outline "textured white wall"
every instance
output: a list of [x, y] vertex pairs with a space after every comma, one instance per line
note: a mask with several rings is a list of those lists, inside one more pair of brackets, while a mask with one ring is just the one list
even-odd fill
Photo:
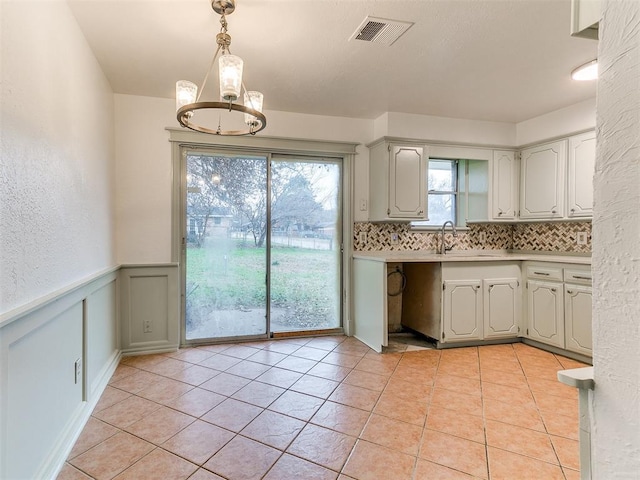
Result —
[[175, 114], [175, 102], [165, 99], [115, 94], [117, 214], [117, 258], [119, 264], [141, 264], [164, 263], [171, 261], [171, 200], [172, 170], [171, 147], [166, 127], [176, 124]]
[[629, 0], [604, 0], [603, 20], [600, 24], [598, 100], [597, 105], [597, 154], [595, 178], [595, 203], [593, 230], [594, 312], [593, 321], [595, 388], [592, 399], [592, 458], [594, 479], [637, 479], [640, 473], [640, 241], [640, 114], [640, 2]]
[[[118, 262], [124, 264], [164, 263], [171, 261], [171, 193], [172, 172], [171, 149], [167, 127], [178, 128], [174, 100], [115, 94], [117, 178], [118, 192], [117, 204]], [[368, 151], [363, 144], [372, 140], [371, 133], [372, 123], [367, 120], [265, 111], [269, 123], [263, 134], [267, 136], [361, 142], [355, 162], [354, 182], [355, 186], [354, 199], [368, 198]], [[355, 211], [358, 220], [367, 220], [367, 211]]]
[[515, 125], [510, 123], [471, 120], [422, 115], [389, 112], [376, 119], [375, 124], [376, 139], [382, 136], [391, 136], [432, 140], [436, 141], [482, 145], [488, 145], [511, 146], [516, 145]]
[[[117, 256], [119, 264], [163, 263], [171, 261], [171, 188], [172, 174], [171, 149], [165, 127], [177, 128], [174, 100], [115, 94], [117, 178]], [[423, 138], [437, 141], [476, 144], [514, 146], [518, 145], [516, 135], [517, 125], [497, 122], [484, 122], [428, 116], [387, 113], [375, 120], [320, 116], [266, 110], [268, 125], [262, 134], [278, 137], [360, 142], [354, 167], [353, 214], [354, 221], [367, 221], [369, 212], [360, 210], [360, 200], [369, 200], [368, 169], [369, 156], [366, 144], [384, 135], [411, 138]], [[575, 115], [575, 108], [553, 114], [554, 121], [550, 123], [555, 129], [547, 138], [577, 131], [584, 128], [583, 116]], [[584, 113], [584, 106], [578, 106], [577, 110]]]
[[560, 136], [572, 134], [577, 132], [594, 128], [596, 123], [596, 100], [593, 98], [584, 101], [516, 124], [516, 144], [519, 146], [527, 145]]
[[13, 309], [113, 265], [115, 261], [114, 234], [114, 166], [113, 93], [64, 0], [3, 2], [1, 18], [1, 66], [0, 225], [0, 313]]

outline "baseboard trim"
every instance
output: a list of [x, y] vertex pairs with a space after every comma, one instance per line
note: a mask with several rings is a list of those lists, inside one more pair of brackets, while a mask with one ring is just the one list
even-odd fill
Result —
[[593, 361], [592, 358], [587, 356], [564, 349], [550, 345], [539, 342], [531, 339], [522, 338], [522, 343], [556, 354], [581, 362], [591, 365]]
[[138, 355], [143, 355], [165, 353], [169, 353], [176, 352], [179, 348], [179, 344], [173, 345], [153, 346], [148, 347], [132, 348], [121, 351], [123, 357], [133, 356]]

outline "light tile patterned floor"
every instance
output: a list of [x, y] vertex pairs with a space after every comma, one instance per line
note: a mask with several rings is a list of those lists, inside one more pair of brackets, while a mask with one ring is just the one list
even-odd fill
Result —
[[578, 362], [521, 344], [377, 354], [352, 337], [335, 336], [197, 347], [167, 354], [123, 358], [57, 479], [192, 479], [344, 480], [463, 479], [579, 479], [577, 391], [556, 382], [557, 370], [585, 366]]

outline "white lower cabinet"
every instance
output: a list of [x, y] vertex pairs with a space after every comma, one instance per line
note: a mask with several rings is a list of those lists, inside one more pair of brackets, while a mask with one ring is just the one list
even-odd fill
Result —
[[483, 280], [484, 326], [484, 339], [514, 337], [518, 335], [518, 321], [521, 307], [520, 296], [519, 280], [514, 278], [508, 279], [495, 279]]
[[521, 302], [520, 269], [517, 263], [510, 264], [506, 262], [496, 263], [443, 263], [442, 271], [443, 283], [442, 316], [442, 343], [447, 343], [517, 337], [521, 316]]
[[482, 339], [482, 306], [481, 283], [480, 279], [470, 281], [444, 281], [443, 328], [443, 341], [468, 340], [477, 340]]
[[592, 334], [591, 315], [592, 301], [591, 273], [589, 268], [557, 264], [540, 265], [530, 264], [523, 267], [528, 278], [526, 286], [527, 294], [526, 324], [525, 335], [529, 339], [588, 356], [592, 356]]
[[565, 348], [572, 351], [590, 356], [592, 355], [592, 286], [565, 284], [564, 296], [565, 300]]
[[528, 285], [527, 304], [528, 324], [526, 333], [529, 338], [540, 341], [544, 343], [564, 348], [564, 315], [563, 294], [562, 283], [547, 282], [535, 280], [529, 280]]

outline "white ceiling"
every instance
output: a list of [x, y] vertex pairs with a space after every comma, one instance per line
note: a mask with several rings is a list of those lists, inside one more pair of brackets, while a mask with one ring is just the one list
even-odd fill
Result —
[[[570, 0], [237, 0], [237, 10], [227, 17], [233, 53], [245, 59], [244, 81], [248, 88], [262, 91], [266, 97], [264, 109], [372, 119], [387, 111], [492, 121], [519, 122], [596, 96], [595, 82], [580, 83], [570, 80], [570, 70], [597, 57], [597, 41], [570, 37]], [[219, 16], [212, 11], [209, 0], [67, 0], [115, 93], [173, 98], [176, 80], [187, 79], [200, 85], [215, 49], [215, 36], [220, 29]], [[416, 23], [391, 46], [348, 40], [367, 15]]]

